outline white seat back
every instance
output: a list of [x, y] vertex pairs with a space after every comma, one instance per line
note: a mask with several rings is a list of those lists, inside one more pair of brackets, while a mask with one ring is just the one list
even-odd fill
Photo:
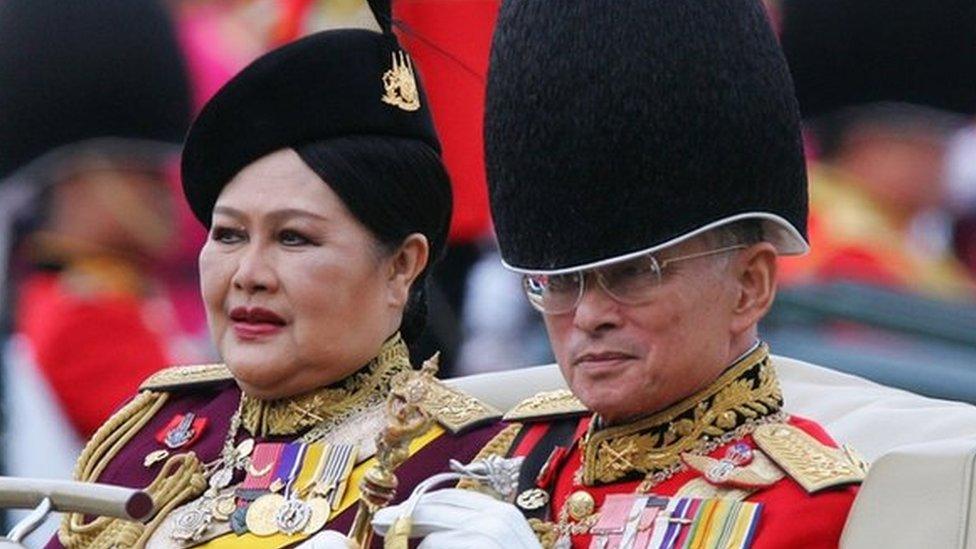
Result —
[[952, 549], [976, 549], [976, 486], [973, 479], [976, 466], [976, 438], [961, 438], [903, 446], [886, 453], [874, 463], [854, 503], [841, 539], [841, 548], [854, 549], [877, 547], [892, 548], [910, 548], [933, 547]]

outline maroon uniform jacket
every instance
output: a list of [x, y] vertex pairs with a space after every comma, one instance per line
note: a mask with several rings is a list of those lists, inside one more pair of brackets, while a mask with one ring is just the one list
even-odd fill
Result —
[[[224, 365], [183, 366], [163, 370], [144, 382], [139, 394], [104, 424], [90, 441], [79, 460], [75, 477], [81, 480], [145, 489], [153, 496], [156, 512], [143, 524], [110, 519], [65, 515], [58, 536], [51, 540], [49, 547], [106, 547], [118, 542], [122, 547], [163, 540], [170, 547], [181, 547], [164, 534], [182, 505], [196, 501], [208, 486], [203, 464], [216, 462], [231, 437], [235, 445], [250, 437], [256, 442], [292, 442], [316, 428], [325, 430], [321, 440], [327, 443], [371, 442], [386, 424], [385, 403], [392, 377], [410, 367], [405, 349], [398, 337], [385, 345], [378, 358], [341, 382], [304, 395], [276, 401], [260, 401], [243, 396]], [[434, 380], [423, 407], [439, 425], [413, 442], [409, 458], [395, 470], [399, 483], [395, 503], [407, 497], [416, 483], [447, 469], [450, 457], [466, 463], [500, 430], [497, 412], [470, 396]], [[277, 535], [262, 539], [248, 532], [238, 539], [227, 522], [214, 521], [197, 542], [186, 546], [209, 542], [248, 546], [277, 547], [294, 545], [307, 537]], [[167, 448], [165, 437], [190, 413], [194, 414], [187, 424], [193, 431], [185, 445], [175, 449]], [[356, 505], [333, 511], [325, 527], [347, 533], [356, 511]], [[235, 471], [231, 488], [244, 478], [246, 466]], [[240, 424], [232, 437], [228, 436], [235, 421]]]

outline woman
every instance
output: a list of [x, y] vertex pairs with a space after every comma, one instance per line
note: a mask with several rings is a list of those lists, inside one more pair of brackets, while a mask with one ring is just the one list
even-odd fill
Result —
[[[75, 474], [80, 479], [144, 488], [152, 494], [157, 511], [145, 525], [71, 515], [63, 521], [58, 541], [67, 546], [289, 546], [324, 528], [348, 532], [358, 495], [356, 479], [375, 450], [373, 438], [385, 424], [384, 405], [392, 376], [409, 368], [408, 347], [424, 325], [424, 282], [431, 262], [443, 249], [450, 216], [450, 191], [430, 117], [409, 61], [388, 29], [382, 34], [361, 30], [332, 31], [316, 34], [267, 54], [242, 71], [208, 103], [188, 133], [181, 167], [186, 198], [197, 217], [210, 231], [200, 256], [202, 291], [212, 338], [226, 364], [170, 368], [148, 379], [137, 396], [98, 431], [81, 456]], [[425, 407], [440, 425], [411, 443], [411, 457], [397, 470], [402, 498], [415, 483], [445, 468], [448, 456], [467, 461], [499, 428], [476, 426], [495, 417], [494, 411], [467, 396], [436, 383]]]

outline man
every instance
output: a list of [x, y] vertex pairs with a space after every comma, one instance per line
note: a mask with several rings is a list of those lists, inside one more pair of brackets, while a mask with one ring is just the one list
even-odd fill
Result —
[[[537, 394], [508, 412], [509, 425], [481, 453], [523, 458], [515, 502], [544, 547], [835, 547], [864, 470], [860, 461], [838, 447], [816, 423], [785, 414], [770, 351], [758, 338], [757, 326], [775, 297], [778, 256], [806, 252], [806, 182], [796, 103], [785, 62], [759, 1], [723, 0], [700, 2], [637, 0], [613, 2], [508, 2], [501, 8], [494, 37], [487, 92], [485, 135], [490, 200], [503, 260], [510, 269], [522, 274], [527, 298], [543, 315], [554, 353], [570, 390]], [[492, 505], [477, 518], [471, 498], [451, 491], [430, 497], [417, 508], [417, 522], [439, 515], [464, 517], [428, 537], [431, 547], [466, 538], [509, 546], [526, 541], [526, 521], [513, 520], [512, 506]], [[378, 515], [380, 525], [403, 511], [395, 507]]]

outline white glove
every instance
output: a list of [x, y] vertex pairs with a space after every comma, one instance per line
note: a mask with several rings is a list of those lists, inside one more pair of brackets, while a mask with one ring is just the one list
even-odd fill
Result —
[[298, 545], [298, 549], [357, 549], [356, 543], [351, 539], [337, 531], [331, 530], [325, 530], [320, 532]]
[[[507, 549], [541, 549], [535, 535], [522, 514], [514, 505], [500, 501], [484, 494], [462, 489], [446, 489], [423, 494], [417, 502], [412, 514], [411, 537], [425, 537], [419, 549], [468, 549], [472, 547]], [[412, 502], [408, 500], [400, 505], [380, 509], [373, 518], [373, 528], [380, 536], [384, 536], [394, 522], [408, 511]]]

